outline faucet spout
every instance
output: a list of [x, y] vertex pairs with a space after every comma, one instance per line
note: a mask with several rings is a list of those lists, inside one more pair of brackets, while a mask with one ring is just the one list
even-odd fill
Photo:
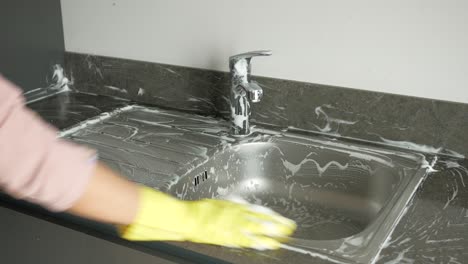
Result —
[[250, 81], [252, 82], [248, 83], [244, 86], [243, 86], [244, 88], [247, 92], [249, 96], [250, 101], [254, 103], [260, 102], [263, 96], [263, 90], [260, 85], [256, 82], [254, 81]]
[[250, 102], [256, 103], [261, 101], [263, 94], [263, 90], [257, 82], [250, 80], [251, 68], [251, 59], [255, 56], [267, 56], [271, 55], [271, 51], [254, 51], [232, 56], [231, 56], [229, 60], [231, 79], [231, 90], [230, 95], [231, 113], [232, 131], [233, 135], [248, 135], [250, 132], [250, 128], [249, 121], [251, 112], [250, 109]]

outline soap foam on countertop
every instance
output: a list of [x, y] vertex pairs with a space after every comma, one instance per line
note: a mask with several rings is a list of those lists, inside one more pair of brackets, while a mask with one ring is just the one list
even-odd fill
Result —
[[61, 65], [57, 64], [53, 66], [52, 81], [48, 87], [42, 88], [38, 88], [25, 92], [24, 95], [28, 100], [27, 101], [28, 104], [44, 99], [57, 94], [70, 91], [69, 85], [74, 83], [70, 82], [68, 78], [64, 75], [64, 70]]

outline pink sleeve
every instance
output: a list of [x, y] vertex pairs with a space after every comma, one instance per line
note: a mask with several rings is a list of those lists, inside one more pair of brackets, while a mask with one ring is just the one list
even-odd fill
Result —
[[57, 131], [43, 121], [35, 113], [24, 106], [24, 100], [19, 89], [0, 75], [0, 188], [15, 198], [28, 200], [43, 206], [53, 211], [62, 211], [70, 208], [84, 192], [89, 179], [94, 171], [95, 163], [95, 153], [91, 150], [57, 138]]

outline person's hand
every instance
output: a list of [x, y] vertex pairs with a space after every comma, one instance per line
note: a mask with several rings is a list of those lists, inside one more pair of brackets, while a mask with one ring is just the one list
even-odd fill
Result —
[[261, 206], [253, 205], [222, 200], [206, 199], [198, 201], [182, 201], [165, 194], [146, 187], [140, 187], [139, 194], [140, 205], [136, 216], [132, 224], [118, 227], [121, 237], [130, 240], [148, 241], [154, 240], [187, 241], [233, 247], [253, 248], [261, 250], [270, 249], [278, 249], [283, 241], [295, 231], [296, 225], [294, 221], [283, 217], [269, 209]]

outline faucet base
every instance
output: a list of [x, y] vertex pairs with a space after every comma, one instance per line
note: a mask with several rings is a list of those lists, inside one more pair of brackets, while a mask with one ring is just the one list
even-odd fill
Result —
[[231, 100], [231, 123], [232, 121], [231, 130], [232, 135], [248, 135], [250, 132], [249, 122], [250, 112], [250, 104], [248, 99], [244, 96], [231, 94], [232, 99]]

